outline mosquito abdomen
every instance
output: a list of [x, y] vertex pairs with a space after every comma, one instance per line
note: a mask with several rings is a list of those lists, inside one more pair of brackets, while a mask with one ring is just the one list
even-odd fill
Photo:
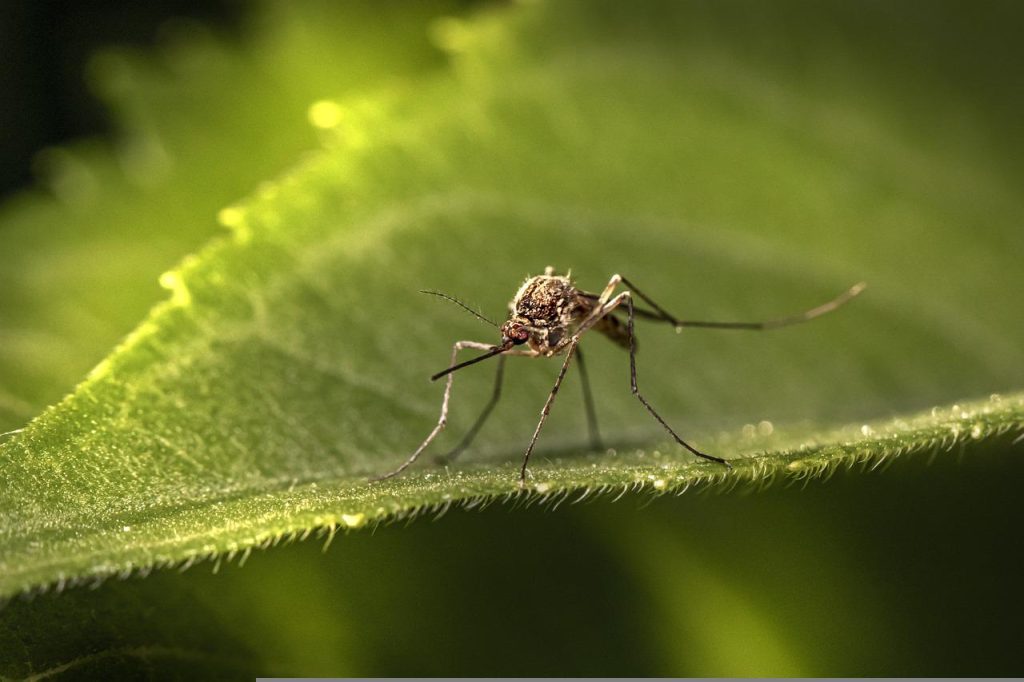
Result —
[[598, 320], [598, 321], [592, 328], [604, 334], [614, 342], [624, 348], [628, 349], [630, 344], [629, 336], [626, 324], [612, 315], [607, 315]]

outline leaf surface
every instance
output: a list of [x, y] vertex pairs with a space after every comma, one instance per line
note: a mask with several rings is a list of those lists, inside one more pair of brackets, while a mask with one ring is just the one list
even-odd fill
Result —
[[[850, 65], [840, 46], [800, 43], [812, 71], [793, 68], [794, 54], [777, 44], [736, 51], [734, 43], [699, 37], [700, 6], [668, 4], [655, 16], [624, 14], [614, 6], [519, 7], [437, 26], [437, 41], [453, 55], [452, 73], [374, 95], [318, 104], [325, 149], [220, 216], [232, 238], [213, 243], [161, 280], [172, 293], [74, 393], [0, 446], [4, 495], [0, 499], [0, 594], [223, 555], [232, 557], [278, 540], [504, 496], [517, 497], [516, 470], [558, 362], [510, 361], [502, 404], [472, 449], [448, 471], [425, 460], [401, 479], [370, 485], [366, 477], [390, 470], [406, 457], [437, 420], [441, 387], [423, 379], [445, 366], [454, 339], [496, 341], [491, 328], [415, 293], [424, 287], [451, 292], [496, 318], [524, 276], [550, 265], [571, 270], [582, 287], [599, 291], [613, 272], [623, 273], [682, 318], [757, 319], [808, 309], [862, 279], [871, 288], [849, 307], [811, 324], [766, 334], [692, 331], [680, 336], [654, 324], [640, 327], [639, 385], [655, 406], [691, 443], [737, 461], [732, 474], [672, 447], [629, 392], [627, 358], [600, 337], [585, 342], [608, 451], [590, 452], [574, 386], [562, 391], [533, 462], [530, 494], [553, 499], [575, 492], [675, 491], [697, 483], [732, 484], [823, 473], [844, 465], [1015, 437], [1024, 422], [1023, 319], [1016, 315], [1021, 204], [1013, 152], [997, 143], [1007, 121], [940, 77], [904, 99], [900, 55], [882, 54], [889, 67], [883, 76]], [[449, 430], [433, 449], [438, 455], [454, 445], [490, 392], [491, 375], [484, 364], [458, 373]], [[824, 9], [796, 23], [835, 30], [843, 13]], [[853, 33], [856, 54], [873, 46], [874, 35]], [[954, 116], [934, 112], [938, 99]], [[933, 145], [934, 138], [971, 143]]]

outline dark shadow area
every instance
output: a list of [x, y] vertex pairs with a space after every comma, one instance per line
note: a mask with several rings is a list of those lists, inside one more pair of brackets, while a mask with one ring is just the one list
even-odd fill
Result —
[[31, 182], [33, 156], [39, 149], [86, 135], [105, 134], [111, 132], [111, 121], [101, 105], [89, 91], [84, 76], [84, 70], [89, 58], [97, 49], [110, 45], [153, 46], [165, 21], [174, 18], [195, 19], [231, 36], [243, 17], [245, 4], [230, 0], [159, 0], [152, 2], [113, 1], [57, 2], [22, 1], [0, 3], [0, 123], [0, 195], [0, 199]]

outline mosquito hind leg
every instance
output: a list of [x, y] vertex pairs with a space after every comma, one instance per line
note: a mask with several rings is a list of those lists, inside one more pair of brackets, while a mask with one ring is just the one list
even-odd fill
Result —
[[619, 283], [623, 281], [622, 277], [618, 274], [614, 274], [606, 285], [604, 289], [597, 299], [598, 304], [595, 312], [600, 311], [601, 308], [606, 305], [611, 298], [612, 294]]
[[[676, 327], [680, 327], [680, 320], [669, 313], [641, 291], [635, 287], [633, 283], [624, 277], [621, 277], [622, 281], [631, 293], [637, 296], [657, 311], [657, 316]], [[628, 309], [631, 316], [634, 315], [631, 302]]]
[[723, 322], [719, 321], [684, 320], [676, 318], [633, 285], [629, 279], [616, 275], [629, 290], [653, 308], [655, 312], [639, 309], [634, 310], [635, 315], [649, 319], [665, 321], [671, 324], [679, 331], [686, 327], [707, 328], [712, 329], [769, 330], [806, 322], [831, 312], [842, 306], [860, 294], [866, 287], [866, 283], [862, 282], [853, 285], [836, 297], [820, 305], [805, 311], [783, 317], [760, 321]]
[[[436, 425], [417, 449], [397, 468], [385, 474], [371, 478], [370, 481], [379, 481], [391, 478], [399, 474], [413, 464], [432, 441], [446, 426], [450, 396], [453, 383], [454, 374], [450, 373], [447, 377], [441, 408], [440, 416]], [[449, 366], [450, 367], [455, 365], [459, 350], [468, 348], [482, 350], [491, 350], [493, 345], [472, 341], [459, 341], [453, 344]]]

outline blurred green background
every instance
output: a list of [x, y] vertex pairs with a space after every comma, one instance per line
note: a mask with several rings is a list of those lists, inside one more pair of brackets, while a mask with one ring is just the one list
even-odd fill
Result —
[[[0, 674], [17, 677], [57, 668], [84, 675], [448, 675], [1015, 675], [1021, 673], [1020, 449], [1005, 441], [956, 457], [902, 461], [883, 471], [843, 473], [826, 482], [743, 494], [688, 494], [676, 499], [627, 498], [546, 509], [491, 508], [339, 537], [325, 554], [316, 540], [254, 554], [242, 570], [231, 564], [212, 575], [207, 565], [8, 603], [0, 613]], [[437, 44], [454, 39], [436, 18], [517, 11], [516, 5], [411, 5], [380, 10], [367, 5], [231, 5], [197, 15], [203, 22], [147, 20], [130, 30], [89, 32], [143, 47], [102, 52], [63, 82], [91, 81], [116, 121], [111, 135], [37, 156], [41, 184], [11, 197], [0, 213], [0, 237], [17, 256], [0, 266], [5, 308], [0, 313], [0, 426], [16, 428], [67, 392], [162, 296], [156, 277], [215, 235], [215, 213], [288, 167], [318, 143], [305, 112], [315, 99], [369, 92], [397, 82], [407, 86], [451, 66]], [[1014, 2], [784, 3], [691, 3], [679, 38], [745, 59], [762, 59], [806, 88], [808, 111], [786, 111], [758, 81], [724, 80], [722, 88], [747, 88], [764, 113], [792, 119], [793, 145], [803, 145], [801, 116], [829, 116], [828, 103], [848, 92], [863, 93], [868, 109], [893, 122], [907, 145], [924, 144], [938, 156], [962, 162], [965, 183], [1020, 187], [1023, 50], [1017, 37], [1024, 11]], [[1021, 249], [1022, 235], [976, 226], [980, 251]], [[25, 144], [5, 146], [4, 166], [9, 189], [24, 181]], [[997, 277], [1013, 288], [1021, 276], [986, 272], [984, 263], [965, 262], [948, 277]], [[32, 123], [7, 115], [6, 140], [32, 139]], [[64, 131], [101, 130], [94, 104], [85, 104], [85, 123], [50, 129]], [[163, 152], [193, 170], [183, 178], [160, 167]], [[139, 226], [154, 212], [175, 229], [157, 233]], [[48, 86], [40, 117], [58, 107], [60, 86]], [[992, 222], [1013, 222], [1021, 202], [1008, 201]], [[119, 15], [86, 14], [76, 25], [118, 23]], [[1017, 386], [1021, 369], [1008, 366], [1003, 391]], [[53, 50], [68, 49], [75, 40], [55, 31]], [[854, 124], [836, 110], [835, 129]], [[5, 35], [20, 35], [14, 20], [4, 25]], [[171, 15], [190, 8], [171, 2]], [[1016, 349], [1022, 338], [1000, 340]]]

